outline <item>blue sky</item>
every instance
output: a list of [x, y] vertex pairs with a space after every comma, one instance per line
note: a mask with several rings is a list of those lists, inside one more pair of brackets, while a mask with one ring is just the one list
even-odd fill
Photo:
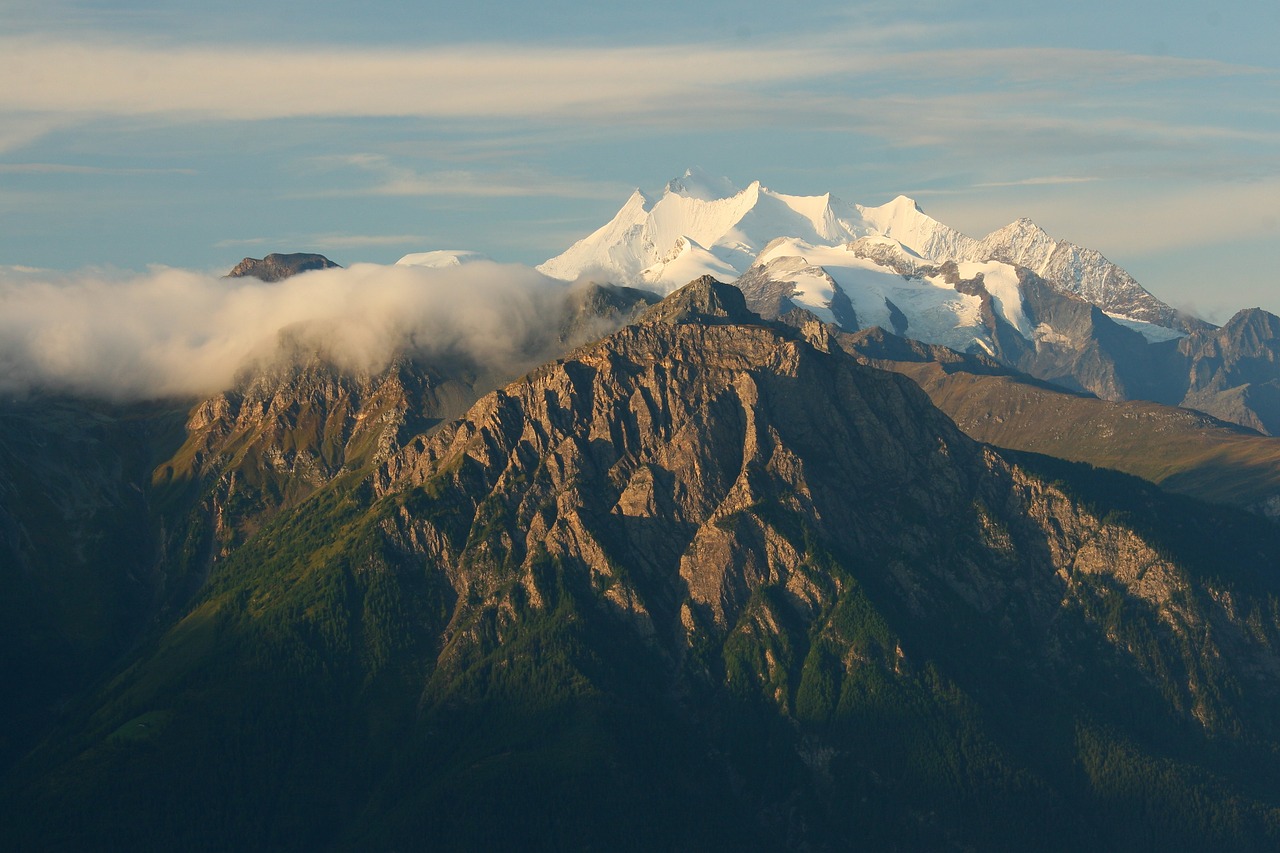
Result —
[[1054, 234], [1103, 251], [1166, 301], [1220, 321], [1239, 307], [1259, 305], [1280, 313], [1280, 281], [1272, 256], [1280, 240], [1280, 5], [1271, 0], [1199, 4], [1086, 0], [1054, 7], [1023, 2], [814, 3], [792, 12], [771, 3], [469, 3], [94, 2], [6, 0], [0, 12], [0, 265], [64, 269], [99, 265], [140, 271], [152, 264], [223, 272], [244, 256], [277, 251], [321, 251], [340, 263], [393, 261], [406, 252], [445, 248], [476, 249], [500, 260], [537, 264], [608, 220], [635, 186], [655, 190], [690, 165], [792, 194], [832, 193], [872, 206], [905, 192], [936, 218], [976, 236], [1027, 215]]

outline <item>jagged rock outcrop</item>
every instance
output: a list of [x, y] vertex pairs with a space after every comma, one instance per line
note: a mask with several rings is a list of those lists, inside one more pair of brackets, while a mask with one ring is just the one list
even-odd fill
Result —
[[282, 509], [294, 506], [337, 477], [385, 460], [410, 438], [462, 415], [477, 397], [545, 359], [614, 330], [657, 300], [651, 293], [589, 283], [567, 292], [555, 327], [538, 332], [523, 360], [513, 364], [486, 364], [461, 354], [401, 351], [387, 368], [374, 373], [341, 369], [319, 340], [304, 329], [285, 330], [269, 358], [246, 367], [236, 387], [200, 402], [189, 413], [185, 444], [154, 470], [153, 486], [168, 493], [184, 493], [197, 504], [187, 526], [170, 531], [172, 551], [199, 555], [205, 565], [228, 554]]
[[1185, 360], [1186, 392], [1181, 404], [1258, 430], [1269, 435], [1280, 435], [1280, 317], [1257, 308], [1237, 312], [1222, 328], [1187, 337], [1178, 343], [1178, 353]]
[[276, 282], [303, 272], [340, 267], [321, 254], [305, 253], [272, 253], [261, 259], [246, 257], [229, 272], [227, 277], [254, 277], [266, 282]]

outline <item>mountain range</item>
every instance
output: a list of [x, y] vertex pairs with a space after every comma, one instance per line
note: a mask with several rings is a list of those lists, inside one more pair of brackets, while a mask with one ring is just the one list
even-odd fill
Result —
[[[744, 189], [693, 168], [668, 184], [660, 197], [650, 198], [637, 189], [610, 222], [538, 268], [547, 274], [569, 280], [588, 275], [626, 284], [646, 283], [669, 290], [703, 274], [731, 281], [754, 267], [780, 257], [800, 258], [825, 248], [844, 248], [849, 254], [823, 254], [833, 266], [875, 272], [888, 268], [903, 275], [948, 261], [1016, 265], [1037, 274], [1062, 292], [1078, 295], [1117, 318], [1176, 329], [1204, 327], [1159, 301], [1124, 271], [1096, 252], [1050, 236], [1028, 219], [1020, 219], [978, 241], [927, 216], [913, 200], [902, 195], [877, 208], [847, 203], [829, 194], [809, 197], [781, 194], [754, 182]], [[817, 290], [798, 290], [796, 295], [806, 306], [820, 313], [830, 309], [830, 297]], [[779, 238], [788, 238], [783, 246], [772, 245]]]
[[[1280, 442], [1275, 433], [1277, 317], [1246, 310], [1220, 329], [1173, 311], [1096, 253], [1050, 238], [1024, 220], [976, 241], [928, 218], [907, 198], [876, 208], [778, 194], [689, 171], [656, 199], [634, 194], [611, 223], [541, 268], [575, 281], [513, 363], [407, 342], [387, 365], [362, 372], [338, 365], [321, 336], [288, 327], [232, 387], [203, 398], [117, 403], [43, 391], [0, 404], [0, 677], [0, 811], [5, 849], [832, 849], [1272, 850], [1280, 841], [1280, 527]], [[470, 251], [406, 255], [404, 267], [500, 269]], [[253, 277], [326, 275], [275, 264], [245, 268]]]
[[1146, 400], [1189, 407], [1272, 435], [1280, 429], [1280, 319], [1259, 309], [1242, 310], [1221, 329], [1169, 307], [1099, 252], [1051, 237], [1028, 219], [1020, 219], [978, 240], [928, 217], [913, 200], [902, 196], [876, 208], [847, 203], [830, 195], [803, 197], [774, 192], [753, 181], [745, 190], [691, 168], [654, 199], [637, 190], [607, 224], [538, 268], [563, 280], [589, 277], [664, 291], [702, 274], [734, 282], [747, 294], [750, 307], [770, 318], [801, 308], [849, 333], [876, 326], [909, 338], [963, 352], [985, 354], [1035, 377], [1111, 400]]

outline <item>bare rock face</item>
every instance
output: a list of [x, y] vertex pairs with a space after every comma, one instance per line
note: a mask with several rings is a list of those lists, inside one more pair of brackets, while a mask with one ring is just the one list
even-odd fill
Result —
[[274, 353], [245, 369], [236, 387], [199, 402], [189, 413], [184, 444], [153, 471], [152, 486], [171, 492], [196, 492], [191, 529], [170, 531], [172, 551], [201, 554], [204, 565], [229, 555], [280, 511], [295, 506], [335, 479], [387, 460], [408, 440], [464, 414], [478, 397], [546, 359], [608, 333], [646, 309], [657, 297], [631, 288], [591, 285], [568, 292], [561, 310], [561, 322], [532, 343], [525, 360], [514, 365], [486, 365], [464, 356], [403, 351], [385, 369], [370, 373], [339, 369], [320, 341], [300, 330], [281, 332]]
[[[1225, 643], [1245, 648], [1254, 672], [1280, 666], [1269, 646], [1249, 639], [1251, 629], [1215, 605], [1226, 589], [1194, 573], [1147, 531], [1078, 499], [1070, 490], [969, 440], [904, 377], [863, 367], [828, 340], [826, 352], [788, 328], [751, 320], [730, 288], [703, 279], [674, 294], [641, 322], [480, 400], [466, 418], [410, 443], [379, 470], [374, 483], [378, 496], [430, 494], [431, 502], [407, 501], [385, 531], [414, 557], [443, 567], [459, 601], [458, 624], [502, 617], [546, 594], [539, 569], [550, 561], [597, 590], [624, 621], [663, 646], [674, 661], [693, 661], [697, 649], [745, 638], [767, 646], [787, 623], [818, 633], [848, 597], [853, 576], [917, 629], [962, 645], [972, 642], [958, 626], [979, 619], [992, 642], [1051, 669], [1084, 629], [1122, 660], [1160, 682], [1179, 712], [1208, 726], [1231, 725], [1239, 711], [1202, 683]], [[1105, 625], [1104, 602], [1114, 595], [1143, 604], [1161, 652], [1137, 651], [1129, 638]], [[726, 676], [765, 686], [787, 680], [765, 656], [756, 670]], [[447, 671], [482, 653], [456, 637], [438, 664]], [[1256, 696], [1277, 694], [1276, 682], [1245, 679], [1239, 688]], [[839, 679], [857, 678], [858, 657], [844, 647]], [[794, 693], [768, 687], [772, 700], [793, 712]], [[1263, 634], [1280, 639], [1280, 622], [1266, 616]]]
[[276, 282], [305, 271], [335, 268], [340, 266], [322, 255], [307, 253], [292, 253], [286, 254], [272, 253], [261, 259], [245, 258], [231, 270], [227, 277], [254, 277], [266, 282]]

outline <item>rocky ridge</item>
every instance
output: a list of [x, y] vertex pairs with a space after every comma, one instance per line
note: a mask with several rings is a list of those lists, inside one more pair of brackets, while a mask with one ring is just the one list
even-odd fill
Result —
[[303, 272], [333, 268], [340, 266], [321, 254], [305, 253], [272, 253], [261, 259], [246, 257], [227, 274], [228, 278], [251, 277], [267, 282], [276, 282]]
[[1128, 273], [1094, 250], [1051, 237], [1030, 219], [1022, 218], [967, 246], [960, 259], [982, 262], [996, 260], [1027, 268], [1062, 291], [1079, 296], [1109, 313], [1189, 332], [1207, 330], [1211, 325], [1175, 310], [1147, 291]]

